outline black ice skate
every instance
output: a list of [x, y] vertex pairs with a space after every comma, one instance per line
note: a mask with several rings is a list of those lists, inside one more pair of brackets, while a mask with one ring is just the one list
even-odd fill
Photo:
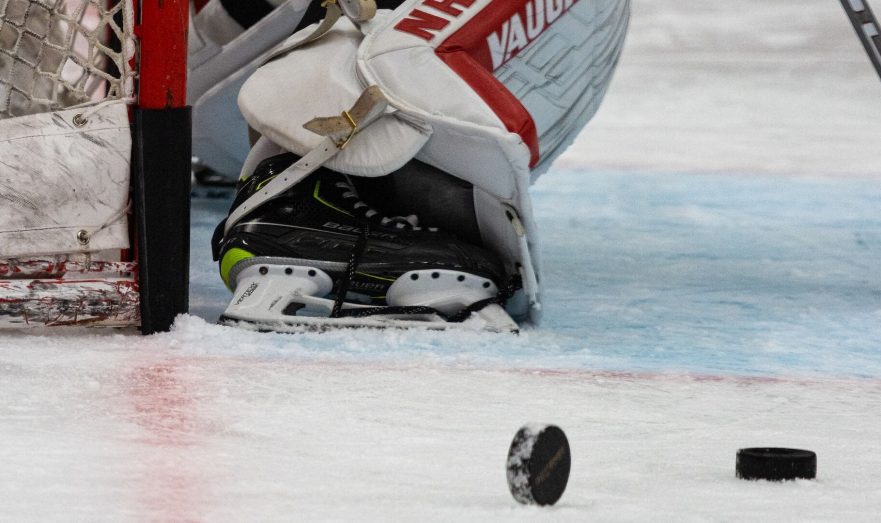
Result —
[[[362, 201], [348, 177], [322, 168], [250, 213], [224, 233], [225, 223], [219, 224], [213, 240], [214, 258], [220, 261], [221, 276], [235, 295], [221, 319], [223, 323], [249, 324], [260, 330], [323, 330], [329, 327], [405, 327], [444, 328], [460, 325], [491, 331], [515, 331], [519, 328], [503, 308], [504, 302], [517, 288], [516, 282], [508, 282], [502, 265], [493, 253], [438, 230], [419, 228], [416, 216], [386, 218]], [[297, 160], [292, 153], [263, 160], [250, 178], [240, 184], [231, 212]]]

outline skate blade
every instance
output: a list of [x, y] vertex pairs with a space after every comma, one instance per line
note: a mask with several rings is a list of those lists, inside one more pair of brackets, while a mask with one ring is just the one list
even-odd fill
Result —
[[395, 318], [372, 317], [364, 318], [330, 318], [299, 316], [292, 316], [288, 319], [272, 321], [237, 318], [224, 314], [217, 322], [221, 325], [240, 328], [257, 332], [272, 332], [298, 334], [303, 333], [320, 333], [350, 329], [401, 330], [454, 331], [520, 334], [518, 328], [511, 328], [507, 325], [503, 326], [493, 326], [478, 320], [470, 320], [460, 323], [453, 323], [440, 320], [410, 320]]

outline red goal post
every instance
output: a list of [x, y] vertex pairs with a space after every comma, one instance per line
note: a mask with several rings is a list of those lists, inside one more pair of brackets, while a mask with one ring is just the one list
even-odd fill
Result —
[[155, 109], [180, 108], [186, 105], [187, 42], [189, 11], [189, 0], [144, 0], [138, 3], [140, 9], [135, 13], [136, 19], [135, 34], [140, 42], [140, 84], [138, 104], [141, 108]]
[[108, 326], [139, 326], [145, 334], [169, 329], [176, 315], [188, 311], [190, 149], [190, 113], [186, 103], [188, 0], [6, 0], [0, 3], [0, 155], [6, 160], [0, 163], [0, 328], [71, 325]]

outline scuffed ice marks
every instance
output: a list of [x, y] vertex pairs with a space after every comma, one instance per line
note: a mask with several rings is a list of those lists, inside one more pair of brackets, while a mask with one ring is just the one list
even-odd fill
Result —
[[216, 325], [198, 317], [187, 315], [178, 317], [172, 334], [162, 335], [173, 339], [172, 343], [184, 352], [200, 352], [208, 345], [219, 354], [240, 354], [255, 355], [267, 358], [299, 361], [358, 362], [383, 362], [391, 365], [421, 363], [450, 364], [468, 366], [476, 363], [505, 365], [509, 355], [528, 352], [535, 345], [528, 334], [514, 335], [456, 331], [435, 332], [422, 329], [341, 329], [318, 333], [287, 334], [275, 333], [263, 333]]

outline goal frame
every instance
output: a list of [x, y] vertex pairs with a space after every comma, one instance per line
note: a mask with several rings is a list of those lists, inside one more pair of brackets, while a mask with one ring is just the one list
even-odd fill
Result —
[[186, 106], [187, 42], [190, 9], [189, 0], [127, 0], [134, 18], [130, 33], [122, 37], [135, 39], [135, 51], [129, 63], [134, 71], [134, 100], [127, 99], [131, 138], [130, 175], [129, 191], [131, 204], [129, 244], [118, 262], [92, 259], [91, 255], [75, 259], [63, 254], [27, 259], [0, 259], [0, 328], [49, 327], [69, 325], [137, 327], [145, 334], [169, 330], [177, 315], [188, 312], [191, 154], [191, 109]]
[[177, 315], [188, 312], [189, 276], [191, 165], [191, 109], [186, 105], [187, 45], [190, 7], [189, 0], [136, 0], [135, 5], [135, 34], [139, 41], [138, 101], [134, 108], [133, 127], [132, 180], [136, 220], [135, 228], [141, 320], [140, 329], [145, 334], [169, 330]]

